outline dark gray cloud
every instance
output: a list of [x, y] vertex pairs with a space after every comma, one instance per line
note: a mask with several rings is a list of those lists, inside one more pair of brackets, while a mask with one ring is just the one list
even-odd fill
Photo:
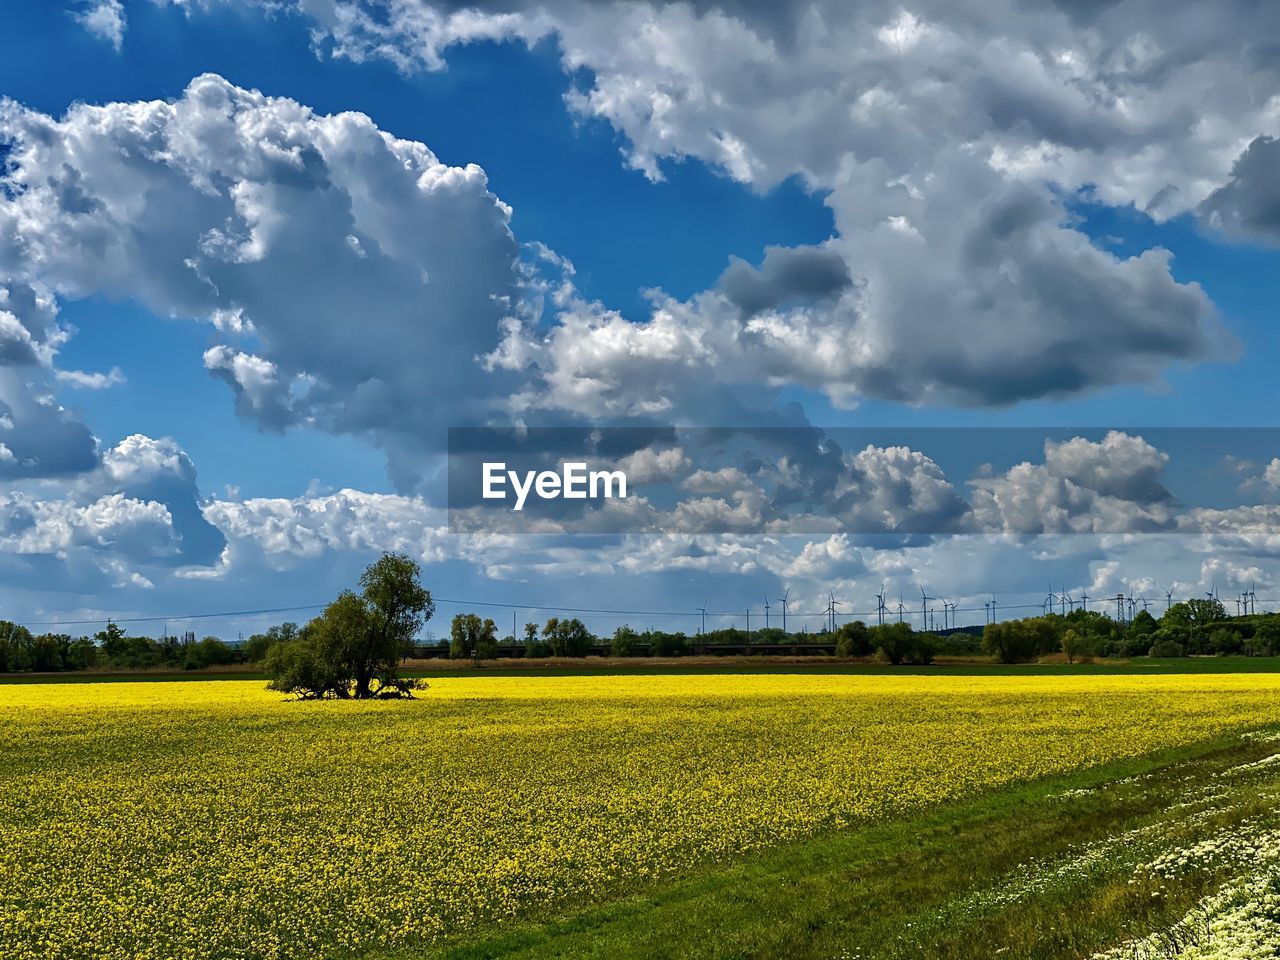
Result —
[[791, 248], [769, 247], [759, 269], [736, 257], [732, 258], [731, 265], [720, 277], [719, 286], [727, 298], [749, 317], [764, 311], [788, 306], [809, 305], [836, 297], [853, 285], [853, 278], [848, 266], [837, 252], [818, 247]]
[[1280, 242], [1280, 140], [1269, 136], [1260, 136], [1252, 141], [1233, 166], [1230, 180], [1207, 198], [1200, 209], [1213, 225], [1233, 235], [1261, 239], [1271, 243]]

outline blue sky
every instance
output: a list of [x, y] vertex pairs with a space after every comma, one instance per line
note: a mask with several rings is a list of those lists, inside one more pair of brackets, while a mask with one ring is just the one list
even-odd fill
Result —
[[[16, 12], [0, 39], [0, 93], [55, 116], [77, 100], [91, 103], [176, 97], [196, 74], [213, 71], [239, 84], [294, 98], [326, 113], [358, 109], [398, 136], [421, 140], [449, 164], [480, 163], [496, 192], [516, 209], [513, 225], [523, 239], [544, 242], [574, 261], [583, 290], [636, 317], [643, 315], [642, 289], [656, 285], [684, 297], [704, 287], [726, 267], [730, 255], [758, 261], [765, 244], [819, 243], [832, 233], [831, 219], [820, 200], [792, 181], [763, 196], [740, 188], [698, 163], [674, 164], [665, 183], [654, 184], [619, 163], [618, 139], [603, 122], [574, 123], [561, 99], [570, 82], [549, 42], [531, 50], [515, 43], [459, 48], [446, 72], [404, 77], [387, 65], [322, 62], [315, 57], [299, 19], [228, 7], [188, 17], [176, 7], [131, 6], [127, 48], [119, 54], [79, 26], [59, 4], [26, 5]], [[246, 495], [300, 494], [314, 479], [329, 487], [388, 488], [381, 455], [363, 445], [310, 432], [267, 437], [237, 422], [223, 386], [209, 379], [199, 359], [206, 339], [198, 329], [172, 324], [130, 305], [91, 299], [66, 305], [66, 317], [81, 330], [63, 353], [70, 366], [119, 365], [131, 381], [121, 389], [81, 400], [90, 424], [107, 441], [136, 432], [177, 437], [200, 466], [202, 480], [212, 489], [234, 484]], [[70, 68], [51, 72], [42, 65], [60, 60]]]
[[[1243, 57], [1266, 26], [1243, 18], [1195, 46], [1135, 0], [1077, 23], [1046, 1], [1008, 14], [993, 41], [980, 4], [879, 5], [833, 13], [826, 37], [794, 31], [807, 3], [771, 18], [751, 6], [638, 4], [612, 11], [571, 2], [463, 22], [423, 0], [392, 14], [372, 0], [267, 8], [250, 0], [193, 5], [97, 0], [11, 9], [0, 35], [0, 93], [28, 111], [2, 139], [34, 143], [31, 124], [59, 121], [73, 104], [107, 105], [94, 135], [66, 123], [64, 160], [26, 160], [23, 183], [107, 198], [118, 178], [79, 135], [125, 156], [124, 105], [158, 100], [189, 104], [188, 85], [202, 73], [322, 115], [359, 110], [382, 132], [426, 145], [447, 168], [482, 167], [490, 210], [499, 199], [526, 268], [541, 248], [574, 265], [571, 275], [545, 260], [538, 282], [493, 264], [494, 297], [544, 297], [506, 342], [525, 359], [482, 371], [472, 336], [494, 318], [423, 325], [367, 293], [353, 316], [300, 297], [298, 310], [321, 311], [305, 336], [267, 273], [242, 282], [230, 270], [204, 305], [175, 260], [173, 281], [106, 274], [92, 266], [95, 239], [60, 232], [73, 214], [11, 205], [13, 247], [0, 247], [0, 280], [51, 292], [63, 333], [49, 342], [36, 376], [97, 439], [100, 466], [79, 473], [25, 466], [8, 481], [12, 531], [0, 601], [29, 621], [243, 609], [309, 603], [345, 583], [383, 546], [419, 554], [441, 595], [584, 606], [691, 609], [715, 593], [729, 610], [789, 587], [816, 598], [832, 583], [857, 596], [885, 581], [955, 580], [955, 596], [1036, 590], [1049, 578], [1079, 589], [1148, 589], [1270, 577], [1266, 538], [1209, 546], [1204, 516], [1178, 551], [1093, 537], [982, 547], [960, 538], [924, 544], [858, 540], [724, 538], [464, 546], [445, 532], [428, 488], [441, 425], [475, 418], [460, 394], [481, 383], [487, 409], [555, 423], [632, 422], [768, 422], [789, 404], [820, 426], [1270, 427], [1275, 400], [1277, 235], [1255, 215], [1276, 187], [1244, 160], [1271, 147], [1280, 92], [1270, 63]], [[1188, 508], [1272, 503], [1266, 442], [1254, 438], [1247, 461], [1218, 488], [1187, 442], [1164, 463], [1146, 446], [1089, 448], [1102, 466], [1054, 465], [1031, 444], [1036, 503], [1088, 528], [1090, 511], [1153, 510], [1086, 484], [1105, 469], [1162, 470]], [[936, 465], [962, 493], [973, 472], [967, 458], [935, 454], [938, 464], [855, 466], [863, 497], [921, 510], [920, 478]], [[429, 257], [490, 228], [425, 214], [409, 234], [378, 238], [386, 252], [423, 238]], [[1095, 36], [1150, 38], [1170, 71], [1105, 69]], [[371, 322], [363, 380], [323, 366], [309, 345], [355, 336]], [[193, 552], [203, 533], [181, 527], [179, 501], [193, 500], [226, 549], [220, 559]], [[1034, 75], [983, 75], [985, 45], [999, 41]], [[327, 157], [329, 180], [355, 205], [368, 185]], [[115, 369], [125, 381], [99, 390], [73, 386], [66, 372]], [[120, 49], [82, 18], [97, 5], [120, 16]], [[276, 248], [282, 285], [310, 255], [297, 238]], [[257, 333], [215, 326], [208, 310], [245, 306]], [[142, 193], [177, 211], [195, 210], [162, 179]], [[942, 74], [955, 95], [921, 100], [916, 80]], [[1175, 77], [1179, 60], [1210, 91], [1199, 105]], [[393, 412], [379, 413], [369, 383], [399, 391]], [[763, 310], [736, 301], [730, 278], [766, 297]], [[846, 278], [825, 290], [803, 286], [834, 263]], [[238, 177], [207, 145], [215, 186]], [[198, 244], [232, 224], [191, 223]], [[454, 277], [429, 287], [448, 313]], [[1000, 487], [1004, 525], [1021, 477]], [[58, 264], [29, 252], [56, 235]], [[317, 239], [313, 262], [321, 275], [334, 254]], [[244, 116], [273, 110], [239, 93]], [[144, 223], [128, 240], [140, 251], [153, 235]], [[873, 475], [898, 485], [899, 494], [870, 490]], [[1072, 483], [1065, 509], [1047, 490]], [[224, 633], [262, 622], [216, 620]], [[671, 357], [646, 352], [670, 340]]]

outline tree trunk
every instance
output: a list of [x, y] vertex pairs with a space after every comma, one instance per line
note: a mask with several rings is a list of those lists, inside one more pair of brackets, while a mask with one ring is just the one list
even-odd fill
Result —
[[370, 689], [371, 677], [368, 673], [364, 672], [357, 676], [354, 695], [355, 699], [365, 699], [370, 698], [372, 694]]

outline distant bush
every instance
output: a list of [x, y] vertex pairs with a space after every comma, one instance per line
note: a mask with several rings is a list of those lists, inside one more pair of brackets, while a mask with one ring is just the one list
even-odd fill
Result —
[[297, 637], [300, 629], [296, 623], [286, 622], [281, 624], [270, 627], [263, 633], [251, 635], [245, 642], [241, 652], [248, 662], [257, 663], [262, 661], [273, 644], [280, 642], [286, 642]]
[[235, 662], [237, 658], [237, 651], [215, 636], [207, 636], [198, 642], [192, 645], [188, 652], [187, 666], [196, 668], [201, 667], [226, 665]]
[[640, 641], [639, 634], [626, 624], [617, 628], [610, 643], [610, 655], [617, 657], [627, 657], [635, 655], [636, 646]]
[[1066, 658], [1068, 663], [1073, 663], [1077, 660], [1092, 655], [1092, 644], [1089, 638], [1080, 634], [1074, 629], [1069, 628], [1064, 631], [1061, 643], [1061, 648]]
[[1167, 639], [1159, 639], [1151, 647], [1149, 651], [1149, 656], [1156, 658], [1174, 658], [1186, 656], [1186, 650], [1183, 645], [1173, 640]]
[[648, 635], [651, 655], [657, 657], [671, 657], [683, 655], [686, 651], [687, 638], [681, 633], [670, 633], [655, 631]]
[[934, 653], [933, 641], [930, 634], [916, 633], [907, 622], [898, 622], [870, 628], [869, 633], [871, 645], [879, 658], [892, 664], [900, 664], [907, 662], [917, 664], [927, 664], [932, 662]]
[[1002, 663], [1012, 663], [1032, 660], [1037, 657], [1059, 650], [1066, 621], [1062, 617], [1049, 615], [1018, 620], [1002, 621], [988, 624], [984, 630], [983, 643], [985, 649]]
[[872, 651], [872, 632], [863, 621], [853, 621], [840, 625], [836, 633], [836, 655], [842, 657], [868, 656]]
[[1245, 641], [1242, 646], [1242, 653], [1247, 656], [1256, 657], [1268, 657], [1275, 656], [1277, 651], [1280, 647], [1274, 646], [1269, 640], [1255, 638]]
[[972, 656], [982, 652], [982, 641], [981, 634], [969, 632], [964, 630], [955, 630], [947, 633], [933, 635], [932, 642], [935, 654], [951, 656]]
[[1239, 655], [1242, 651], [1244, 642], [1239, 633], [1234, 630], [1224, 627], [1220, 627], [1210, 632], [1205, 643], [1206, 652], [1218, 655]]

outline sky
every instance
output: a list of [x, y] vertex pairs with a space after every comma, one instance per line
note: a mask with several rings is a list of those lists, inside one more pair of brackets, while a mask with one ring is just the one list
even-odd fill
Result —
[[[0, 54], [0, 616], [63, 632], [93, 632], [110, 616], [141, 632], [192, 630], [229, 637], [314, 613], [384, 549], [410, 553], [441, 605], [428, 629], [443, 635], [454, 612], [488, 612], [502, 627], [577, 609], [601, 633], [623, 623], [694, 630], [706, 605], [715, 624], [742, 623], [787, 592], [800, 623], [816, 627], [830, 592], [850, 615], [875, 611], [875, 594], [949, 597], [979, 624], [988, 598], [1032, 612], [1047, 594], [1163, 598], [1254, 590], [1279, 609], [1280, 434], [1273, 431], [1280, 217], [1280, 60], [1270, 45], [1280, 14], [1247, 0], [1218, 5], [1026, 0], [767, 4], [758, 0], [624, 3], [419, 0], [75, 0], [7, 9]], [[625, 455], [643, 494], [623, 510], [536, 533], [501, 525], [460, 533], [444, 496], [450, 426], [633, 429]], [[708, 426], [742, 431], [714, 452], [691, 431]]]

